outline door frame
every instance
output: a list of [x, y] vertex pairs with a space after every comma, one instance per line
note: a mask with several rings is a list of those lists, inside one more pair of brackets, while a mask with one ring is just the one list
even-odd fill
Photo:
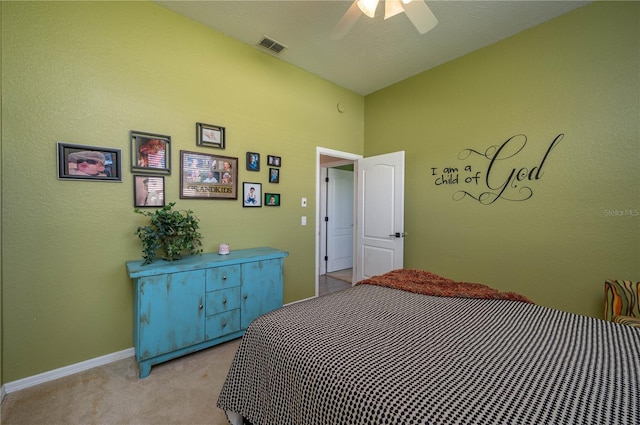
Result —
[[[315, 233], [315, 296], [319, 296], [319, 278], [321, 266], [320, 256], [322, 252], [321, 243], [322, 239], [321, 232], [322, 228], [321, 223], [321, 208], [324, 202], [321, 198], [322, 193], [323, 174], [323, 170], [327, 168], [349, 164], [354, 164], [354, 194], [357, 194], [357, 161], [363, 157], [362, 155], [320, 147], [316, 147], [316, 211], [315, 222], [316, 226]], [[355, 232], [356, 226], [354, 225], [354, 252], [356, 243]], [[356, 210], [354, 207], [354, 223], [356, 219]]]

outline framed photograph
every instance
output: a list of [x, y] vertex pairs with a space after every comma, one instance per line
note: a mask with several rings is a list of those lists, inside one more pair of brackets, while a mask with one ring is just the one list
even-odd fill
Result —
[[281, 157], [278, 156], [268, 155], [267, 160], [269, 166], [278, 167], [282, 166], [281, 165]]
[[122, 182], [121, 165], [122, 161], [121, 156], [121, 150], [117, 149], [83, 145], [72, 144], [57, 142], [57, 169], [58, 179], [66, 179]]
[[243, 182], [243, 207], [262, 207], [262, 192], [261, 194], [262, 185], [259, 183], [247, 182]]
[[249, 171], [260, 171], [260, 155], [259, 153], [251, 152], [247, 152], [246, 155], [246, 169]]
[[164, 176], [134, 175], [134, 207], [163, 207], [165, 204], [165, 189]]
[[202, 123], [196, 123], [196, 143], [198, 146], [202, 146], [223, 149], [225, 149], [225, 128], [219, 126]]
[[162, 135], [132, 131], [130, 132], [131, 144], [131, 171], [134, 172], [154, 174], [163, 174], [167, 175], [171, 174], [171, 158], [170, 151], [171, 137]]
[[280, 171], [280, 169], [276, 168], [270, 168], [269, 171], [269, 182], [272, 183], [279, 183]]
[[237, 188], [238, 164], [238, 158], [194, 152], [180, 150], [180, 199], [222, 199], [237, 200], [238, 196]]
[[265, 206], [280, 206], [280, 198], [281, 200], [280, 194], [272, 193], [265, 193], [264, 200]]

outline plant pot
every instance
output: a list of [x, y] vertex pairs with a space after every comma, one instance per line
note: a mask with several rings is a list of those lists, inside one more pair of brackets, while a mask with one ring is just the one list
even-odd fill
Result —
[[[180, 260], [182, 257], [182, 250], [184, 243], [183, 237], [175, 235], [177, 236], [169, 236], [165, 237], [163, 241], [163, 260], [169, 261]], [[180, 249], [179, 253], [176, 249]]]

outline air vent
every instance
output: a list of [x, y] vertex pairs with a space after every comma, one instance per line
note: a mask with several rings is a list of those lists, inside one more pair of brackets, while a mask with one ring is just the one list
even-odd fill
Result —
[[258, 44], [258, 45], [278, 54], [288, 47], [270, 38], [265, 36]]

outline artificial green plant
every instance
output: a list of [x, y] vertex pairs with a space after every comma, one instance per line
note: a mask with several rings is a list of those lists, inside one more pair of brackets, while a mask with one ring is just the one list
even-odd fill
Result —
[[202, 236], [199, 230], [199, 220], [191, 210], [174, 210], [175, 202], [154, 211], [141, 210], [136, 208], [134, 212], [149, 217], [149, 224], [137, 228], [136, 233], [143, 245], [143, 265], [152, 263], [157, 255], [157, 251], [162, 250], [164, 259], [169, 261], [180, 259], [184, 253], [193, 255], [202, 253]]

